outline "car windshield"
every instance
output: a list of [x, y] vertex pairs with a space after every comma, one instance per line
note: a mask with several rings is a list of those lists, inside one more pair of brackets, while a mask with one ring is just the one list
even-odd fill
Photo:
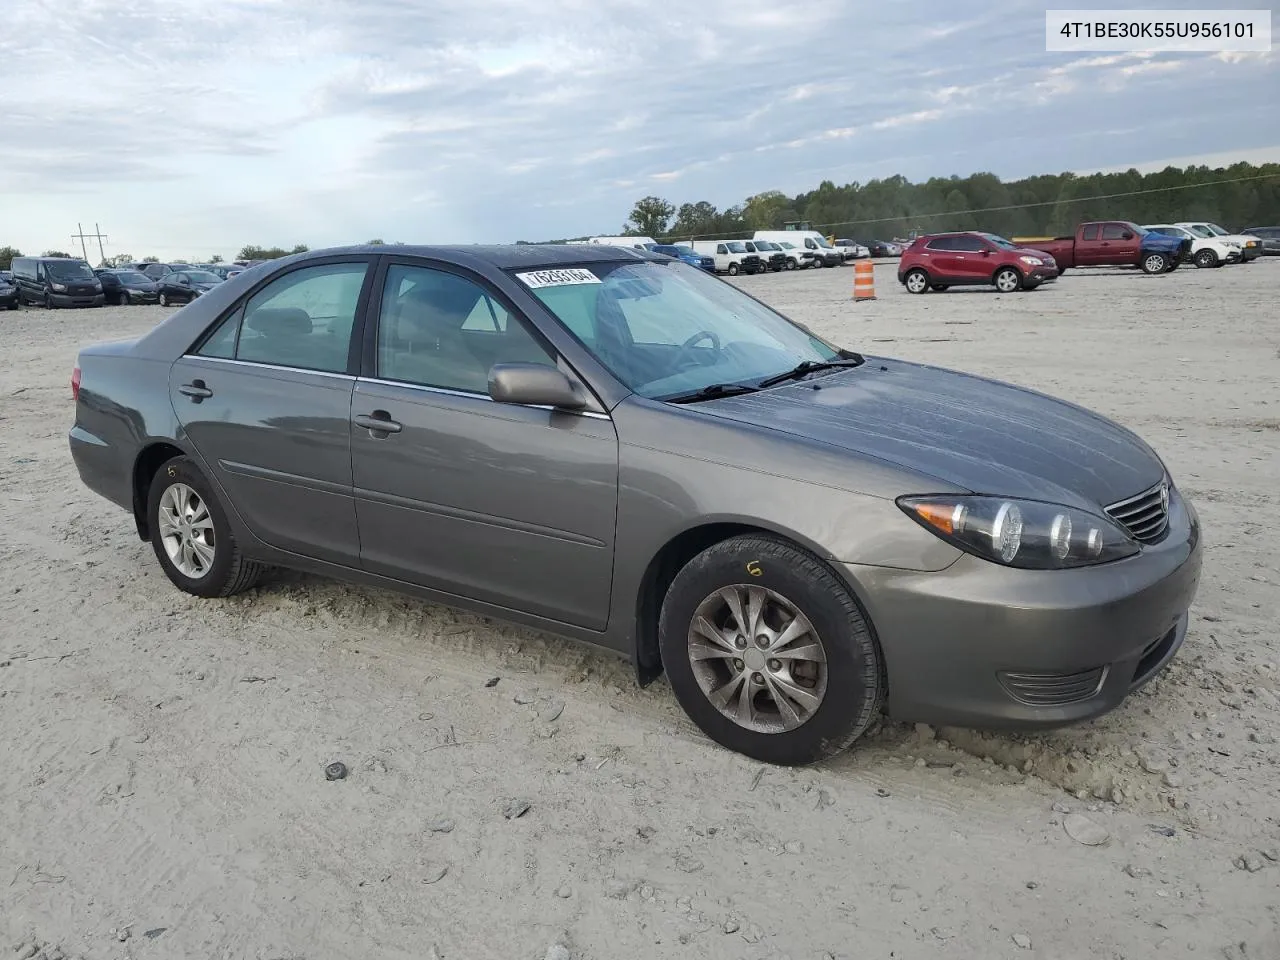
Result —
[[732, 286], [675, 259], [666, 263], [607, 263], [575, 268], [576, 282], [533, 285], [532, 292], [618, 379], [641, 396], [658, 399], [680, 396], [718, 384], [749, 384], [788, 371], [803, 361], [818, 363], [840, 359], [840, 351]]
[[795, 245], [787, 241], [780, 241], [779, 246], [785, 250], [790, 250], [797, 249]]
[[1214, 234], [1220, 236], [1229, 236], [1230, 232], [1215, 223], [1208, 223], [1206, 225], [1209, 231]]
[[1186, 228], [1197, 237], [1204, 238], [1212, 238], [1214, 235], [1205, 227], [1201, 225], [1191, 225]]
[[117, 272], [114, 274], [122, 284], [132, 284], [149, 282], [149, 278], [140, 273], [131, 271], [129, 272]]
[[830, 249], [833, 247], [826, 238], [820, 235], [815, 235], [813, 239], [821, 247]]
[[725, 244], [729, 252], [736, 253], [743, 253], [747, 252], [746, 248], [744, 243], [739, 241], [732, 241]]
[[190, 278], [193, 283], [215, 283], [219, 282], [221, 278], [214, 274], [206, 271], [196, 270], [184, 271], [184, 275]]
[[77, 279], [96, 279], [95, 275], [86, 262], [67, 259], [69, 260], [52, 260], [46, 261], [49, 276], [60, 280]]
[[754, 241], [758, 249], [768, 251], [774, 251], [779, 249], [778, 245], [768, 241]]
[[1009, 249], [1019, 249], [1017, 245], [1006, 239], [998, 235], [986, 233], [981, 235], [990, 242], [1002, 248]]

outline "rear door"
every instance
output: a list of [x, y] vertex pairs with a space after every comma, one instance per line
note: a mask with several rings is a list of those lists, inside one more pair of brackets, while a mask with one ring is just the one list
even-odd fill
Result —
[[1074, 250], [1075, 261], [1077, 266], [1082, 266], [1100, 263], [1104, 254], [1101, 237], [1101, 223], [1090, 223], [1082, 226], [1077, 235]]
[[171, 367], [169, 396], [188, 437], [235, 509], [258, 538], [277, 548], [353, 567], [359, 565], [359, 545], [352, 483], [350, 409], [359, 354], [356, 318], [368, 296], [373, 257], [307, 261], [265, 283], [231, 309], [205, 338]]
[[962, 264], [956, 242], [958, 238], [953, 236], [937, 237], [927, 242], [922, 253], [923, 265], [932, 278], [945, 283], [960, 279]]
[[352, 405], [352, 462], [363, 566], [371, 572], [590, 629], [603, 629], [608, 619], [618, 492], [618, 442], [612, 421], [604, 412], [571, 412], [493, 402], [487, 392], [488, 371], [494, 363], [520, 361], [557, 365], [551, 349], [503, 295], [478, 275], [447, 265], [418, 260], [389, 260], [379, 281], [365, 346], [364, 375], [356, 384]]

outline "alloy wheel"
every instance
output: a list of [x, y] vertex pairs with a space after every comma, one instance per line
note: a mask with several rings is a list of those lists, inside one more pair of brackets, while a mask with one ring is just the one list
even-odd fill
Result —
[[906, 278], [906, 286], [909, 292], [917, 294], [922, 293], [928, 288], [928, 280], [925, 274], [919, 271], [916, 271], [909, 274]]
[[1019, 283], [1018, 275], [1012, 270], [1003, 270], [996, 276], [996, 286], [999, 291], [1005, 293], [1010, 293], [1017, 290]]
[[793, 602], [775, 591], [763, 587], [741, 584], [725, 587], [707, 596], [696, 608], [688, 633], [688, 654], [696, 682], [708, 701], [724, 716], [746, 730], [761, 733], [781, 733], [795, 730], [811, 718], [822, 705], [827, 688], [827, 662], [824, 646], [813, 624]]
[[157, 519], [158, 527], [166, 554], [174, 567], [184, 576], [196, 581], [207, 575], [216, 557], [216, 542], [213, 521], [208, 506], [193, 488], [183, 483], [173, 483], [160, 496]]

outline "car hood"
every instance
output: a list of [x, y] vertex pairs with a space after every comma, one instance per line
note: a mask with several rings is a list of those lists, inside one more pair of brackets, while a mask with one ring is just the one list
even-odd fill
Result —
[[[762, 426], [893, 463], [973, 492], [1065, 503], [1095, 510], [1149, 489], [1164, 477], [1164, 466], [1150, 447], [1132, 432], [1093, 412], [1033, 391], [954, 371], [887, 359], [870, 358], [859, 367], [756, 393], [703, 402], [697, 408], [708, 415]], [[939, 492], [922, 489], [902, 493]]]

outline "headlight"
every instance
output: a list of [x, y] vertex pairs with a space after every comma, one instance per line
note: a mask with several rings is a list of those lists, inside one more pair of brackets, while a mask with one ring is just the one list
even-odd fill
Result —
[[1005, 566], [1041, 570], [1072, 568], [1110, 562], [1137, 554], [1141, 548], [1115, 522], [1098, 515], [1074, 508], [1048, 503], [976, 495], [972, 496], [912, 496], [899, 498], [896, 503], [922, 526], [966, 552]]
[[1043, 261], [1039, 258], [1031, 256], [1021, 256], [1019, 259], [1026, 264], [1034, 266], [1039, 266], [1043, 264]]
[[66, 292], [67, 288], [66, 285], [59, 283], [52, 283], [51, 286], [52, 291], [61, 293]]

